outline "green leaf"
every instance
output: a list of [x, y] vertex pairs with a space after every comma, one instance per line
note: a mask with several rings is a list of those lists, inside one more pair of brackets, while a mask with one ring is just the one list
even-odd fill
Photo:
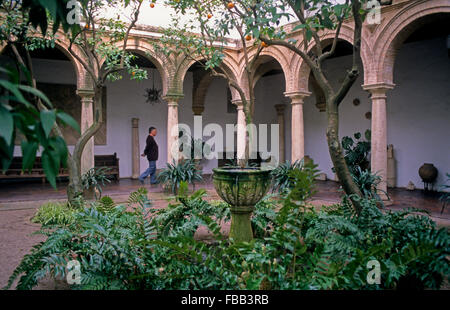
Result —
[[297, 25], [294, 27], [292, 31], [293, 31], [293, 32], [297, 30], [306, 28], [306, 24], [300, 24], [298, 25]]
[[46, 95], [44, 93], [37, 89], [29, 86], [27, 85], [18, 85], [19, 89], [21, 89], [38, 97], [48, 104], [48, 106], [52, 107], [52, 105], [50, 101]]
[[306, 39], [308, 43], [310, 40], [311, 40], [313, 32], [312, 34], [312, 31], [309, 29], [307, 29], [306, 32]]
[[42, 125], [42, 127], [45, 133], [46, 137], [48, 137], [51, 131], [56, 120], [56, 115], [55, 111], [51, 110], [52, 111], [46, 111], [44, 110], [40, 112], [40, 118]]
[[366, 140], [370, 141], [371, 139], [371, 130], [369, 129], [368, 128], [365, 132], [365, 136]]
[[28, 102], [23, 96], [16, 85], [8, 81], [4, 80], [0, 80], [0, 86], [4, 88], [8, 91], [12, 93], [14, 95], [13, 100], [18, 101], [16, 102], [22, 103], [27, 106], [31, 106]]
[[0, 106], [0, 137], [2, 137], [9, 146], [12, 142], [13, 133], [14, 129], [14, 122], [12, 114], [6, 109], [4, 107]]
[[30, 142], [25, 140], [23, 140], [21, 144], [23, 158], [22, 167], [23, 170], [31, 170], [35, 161], [37, 149], [38, 149], [38, 143], [34, 142]]
[[61, 137], [60, 136], [56, 136], [54, 139], [54, 143], [52, 145], [57, 153], [59, 157], [61, 165], [64, 167], [67, 167], [68, 150], [67, 147], [65, 140]]
[[52, 187], [56, 188], [56, 178], [58, 171], [58, 167], [56, 167], [55, 160], [54, 162], [53, 156], [50, 156], [48, 151], [45, 150], [43, 153], [41, 158], [44, 171], [45, 175], [46, 175], [47, 179], [52, 186]]

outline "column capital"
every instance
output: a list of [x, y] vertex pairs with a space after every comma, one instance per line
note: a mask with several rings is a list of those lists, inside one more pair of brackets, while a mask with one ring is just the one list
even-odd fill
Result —
[[284, 91], [284, 95], [289, 98], [291, 99], [291, 104], [293, 105], [297, 104], [301, 104], [303, 103], [303, 99], [311, 95], [312, 93], [308, 91], [302, 90], [303, 91], [285, 92]]
[[285, 104], [278, 104], [274, 105], [274, 106], [276, 110], [278, 115], [282, 115], [284, 113], [286, 106]]
[[386, 83], [382, 83], [366, 84], [362, 85], [362, 88], [367, 91], [371, 93], [371, 98], [374, 99], [379, 99], [386, 98], [386, 92], [389, 90], [393, 89], [396, 85], [391, 83]]
[[83, 99], [85, 98], [90, 99], [92, 99], [95, 95], [95, 91], [91, 89], [77, 89], [76, 92], [77, 95]]
[[139, 118], [133, 118], [131, 119], [132, 123], [132, 128], [138, 128], [139, 126]]
[[169, 105], [173, 105], [178, 103], [178, 101], [184, 98], [184, 94], [176, 93], [170, 93], [166, 95], [162, 98], [162, 99], [168, 102]]
[[196, 105], [198, 106], [192, 106], [192, 110], [195, 116], [196, 115], [202, 115], [202, 114], [204, 111], [204, 106], [200, 105]]

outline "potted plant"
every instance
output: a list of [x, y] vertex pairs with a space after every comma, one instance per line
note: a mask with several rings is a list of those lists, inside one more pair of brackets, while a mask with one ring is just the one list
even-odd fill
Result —
[[[182, 156], [181, 162], [188, 160], [192, 160], [196, 167], [197, 171], [202, 172], [203, 168], [201, 162], [205, 155], [210, 153], [211, 151], [208, 144], [207, 144], [201, 139], [195, 139], [184, 131], [180, 129], [179, 134], [179, 139], [185, 139], [189, 142], [180, 144], [179, 149], [180, 153]], [[196, 158], [196, 150], [200, 150], [200, 158]], [[186, 150], [183, 148], [187, 146]]]
[[82, 175], [83, 195], [86, 199], [91, 200], [97, 200], [101, 198], [102, 192], [102, 187], [111, 182], [107, 174], [110, 168], [106, 167], [102, 167], [98, 168], [93, 168], [89, 169], [86, 173]]
[[161, 171], [158, 175], [158, 180], [163, 186], [164, 190], [170, 190], [174, 195], [178, 195], [178, 190], [182, 182], [186, 182], [188, 184], [193, 184], [195, 188], [195, 182], [203, 180], [201, 173], [197, 168], [194, 161], [191, 159], [187, 159], [182, 161], [171, 164], [168, 163], [166, 168]]

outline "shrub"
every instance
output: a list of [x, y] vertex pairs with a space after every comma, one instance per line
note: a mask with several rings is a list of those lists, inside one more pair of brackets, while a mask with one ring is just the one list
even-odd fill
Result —
[[[372, 174], [369, 170], [362, 170], [358, 165], [354, 170], [355, 172], [352, 176], [355, 183], [359, 188], [361, 192], [366, 199], [375, 199], [382, 204], [382, 200], [378, 193], [382, 190], [377, 189], [378, 184], [381, 182], [381, 177], [376, 174]], [[383, 191], [386, 195], [388, 194]]]
[[86, 173], [82, 175], [82, 180], [83, 188], [86, 190], [90, 190], [90, 189], [99, 191], [98, 192], [98, 198], [94, 190], [95, 199], [99, 199], [100, 198], [102, 193], [102, 188], [106, 185], [104, 184], [109, 183], [111, 182], [108, 176], [107, 177], [107, 172], [111, 169], [107, 167], [101, 167], [99, 168], [93, 168], [89, 169]]
[[[47, 231], [48, 239], [34, 247], [31, 253], [26, 255], [9, 280], [8, 287], [20, 276], [18, 289], [30, 289], [49, 273], [52, 277], [67, 275], [66, 264], [69, 259], [77, 259], [81, 265], [81, 284], [72, 287], [82, 289], [311, 289], [366, 289], [439, 288], [444, 278], [449, 276], [450, 238], [446, 229], [437, 229], [433, 221], [414, 210], [381, 212], [375, 198], [357, 197], [364, 209], [356, 215], [346, 197], [342, 203], [316, 211], [306, 203], [314, 191], [315, 167], [306, 166], [290, 173], [294, 187], [280, 200], [281, 207], [277, 213], [272, 198], [267, 196], [256, 208], [253, 222], [256, 237], [251, 243], [232, 243], [222, 235], [217, 221], [229, 216], [229, 209], [222, 203], [211, 204], [204, 200], [204, 190], [187, 196], [187, 183], [181, 183], [179, 195], [169, 208], [161, 210], [152, 209], [147, 197], [136, 191], [129, 196], [135, 211], [125, 212], [125, 206], [118, 206], [106, 214], [91, 207], [75, 214], [73, 223]], [[378, 260], [381, 270], [381, 284], [367, 284], [368, 264], [370, 260]], [[207, 243], [193, 239], [193, 233], [198, 225], [205, 225], [213, 234], [216, 241]]]
[[98, 211], [103, 212], [110, 212], [114, 209], [116, 205], [112, 199], [112, 198], [108, 196], [104, 196], [94, 204]]
[[181, 182], [187, 182], [188, 184], [192, 184], [196, 181], [202, 181], [203, 179], [201, 173], [198, 169], [193, 159], [188, 160], [184, 160], [179, 163], [167, 164], [167, 168], [163, 169], [158, 175], [158, 179], [165, 187], [170, 189], [174, 195], [176, 195]]
[[[349, 169], [352, 174], [357, 175], [358, 171], [364, 171], [365, 170], [369, 169], [369, 162], [368, 155], [370, 151], [371, 146], [370, 142], [371, 138], [371, 130], [366, 130], [364, 135], [366, 140], [361, 139], [362, 135], [358, 132], [353, 136], [356, 141], [353, 140], [353, 138], [347, 136], [343, 137], [341, 143], [344, 150], [344, 156]], [[357, 167], [361, 168], [358, 170]]]
[[293, 180], [290, 174], [293, 170], [298, 169], [302, 169], [304, 164], [303, 159], [299, 161], [295, 161], [292, 165], [289, 161], [279, 164], [271, 173], [272, 179], [273, 179], [272, 184], [272, 192], [284, 193], [289, 190], [293, 187]]
[[449, 184], [445, 184], [441, 186], [442, 191], [447, 190], [447, 192], [443, 192], [439, 199], [443, 203], [441, 211], [441, 215], [442, 214], [446, 205], [450, 203], [450, 178], [450, 173], [446, 173], [447, 179], [446, 183], [449, 183]]
[[32, 223], [38, 223], [44, 226], [58, 225], [61, 226], [67, 225], [73, 223], [74, 219], [74, 213], [78, 211], [71, 207], [66, 203], [48, 202], [39, 207], [36, 213], [32, 219]]
[[16, 278], [21, 276], [16, 289], [30, 289], [36, 285], [38, 281], [48, 275], [57, 278], [63, 278], [67, 276], [67, 270], [66, 265], [69, 260], [77, 259], [81, 265], [81, 284], [72, 286], [76, 288], [85, 289], [113, 289], [140, 288], [141, 281], [129, 279], [133, 274], [143, 274], [148, 271], [143, 247], [138, 244], [150, 237], [149, 227], [146, 218], [150, 204], [146, 198], [142, 197], [135, 212], [125, 212], [125, 206], [120, 206], [106, 213], [100, 212], [95, 208], [86, 208], [74, 215], [74, 220], [68, 225], [62, 226], [55, 230], [44, 232], [48, 237], [47, 241], [34, 246], [30, 254], [26, 255], [11, 277], [6, 288], [10, 287]]

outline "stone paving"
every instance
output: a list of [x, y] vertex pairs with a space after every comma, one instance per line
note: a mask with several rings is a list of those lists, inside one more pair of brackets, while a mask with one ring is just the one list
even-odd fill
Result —
[[[31, 223], [31, 219], [38, 207], [46, 201], [62, 201], [66, 199], [65, 187], [66, 183], [60, 183], [57, 190], [52, 189], [48, 184], [34, 183], [10, 183], [0, 183], [0, 288], [7, 284], [7, 280], [24, 255], [29, 252], [33, 245], [43, 240], [42, 236], [32, 234], [39, 229], [39, 225]], [[441, 215], [442, 203], [438, 201], [439, 194], [421, 191], [422, 190], [410, 191], [402, 189], [391, 189], [389, 194], [395, 202], [387, 208], [398, 210], [403, 208], [412, 207], [427, 210], [439, 226], [450, 226], [450, 208], [446, 208]], [[331, 181], [317, 181], [317, 192], [313, 197], [311, 204], [318, 207], [333, 204], [339, 201], [340, 193], [338, 183]], [[142, 186], [137, 180], [123, 179], [118, 182], [107, 185], [102, 193], [111, 197], [117, 203], [125, 202], [130, 192], [134, 191]], [[146, 183], [145, 187], [149, 189], [149, 197], [152, 201], [155, 208], [162, 208], [167, 206], [170, 196], [162, 190], [161, 186], [151, 186]], [[210, 176], [206, 176], [204, 183], [196, 185], [196, 189], [203, 188], [208, 192], [207, 200], [216, 200], [220, 199], [214, 190]], [[38, 288], [43, 289], [65, 288], [65, 286], [49, 280], [42, 282]], [[196, 234], [196, 238], [203, 239], [208, 239], [209, 235], [206, 229], [200, 228]], [[229, 228], [229, 223], [222, 223], [222, 232], [227, 235]]]

